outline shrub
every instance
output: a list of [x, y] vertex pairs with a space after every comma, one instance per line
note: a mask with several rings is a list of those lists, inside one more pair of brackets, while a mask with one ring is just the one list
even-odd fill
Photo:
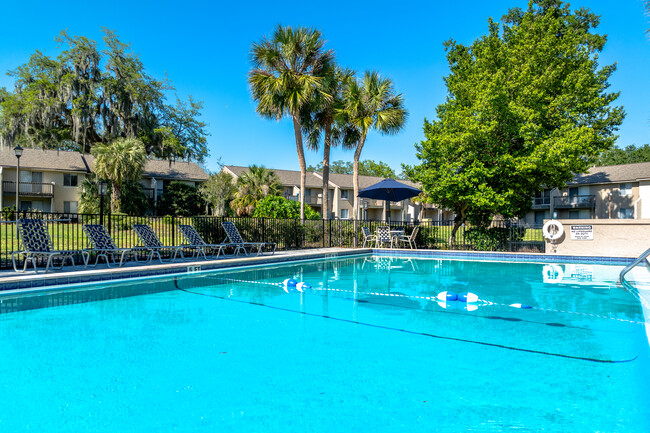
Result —
[[[259, 218], [295, 219], [300, 218], [300, 206], [299, 202], [286, 199], [286, 198], [278, 196], [271, 196], [269, 195], [258, 201], [255, 206], [255, 209], [252, 216]], [[320, 214], [312, 209], [309, 205], [305, 205], [305, 219], [313, 220], [321, 218]]]
[[509, 242], [520, 242], [525, 234], [525, 228], [516, 228], [492, 227], [488, 228], [482, 227], [473, 227], [475, 228], [466, 229], [464, 235], [465, 242], [469, 244], [473, 249], [485, 251], [505, 251], [509, 250], [508, 245]]

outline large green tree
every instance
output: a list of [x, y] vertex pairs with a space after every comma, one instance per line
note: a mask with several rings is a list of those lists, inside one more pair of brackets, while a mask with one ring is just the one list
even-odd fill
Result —
[[392, 80], [388, 78], [383, 78], [375, 71], [366, 71], [361, 81], [351, 79], [347, 81], [344, 96], [344, 103], [340, 115], [358, 132], [358, 140], [355, 144], [353, 162], [354, 214], [354, 221], [358, 221], [359, 200], [358, 196], [359, 188], [359, 160], [369, 132], [375, 130], [382, 134], [396, 134], [404, 127], [409, 113], [404, 107], [404, 100], [401, 94], [396, 93]]
[[301, 115], [308, 107], [317, 93], [326, 96], [322, 91], [322, 76], [330, 69], [333, 62], [333, 52], [324, 48], [325, 41], [318, 30], [301, 27], [283, 27], [278, 25], [270, 38], [263, 38], [261, 42], [252, 44], [250, 55], [253, 69], [249, 72], [249, 83], [253, 98], [257, 103], [257, 111], [262, 117], [280, 120], [286, 116], [292, 119], [297, 152], [301, 174], [300, 199], [301, 219], [304, 219], [304, 210], [306, 171], [301, 119]]
[[233, 176], [225, 171], [211, 174], [208, 180], [201, 185], [199, 192], [205, 201], [208, 203], [212, 210], [212, 214], [215, 216], [225, 216], [228, 212], [228, 205], [233, 198], [237, 190], [235, 185]]
[[[395, 179], [400, 178], [388, 164], [382, 161], [364, 160], [359, 162], [359, 175], [366, 176], [372, 176]], [[347, 174], [351, 175], [354, 173], [352, 161], [337, 160], [330, 163], [330, 172], [337, 174]], [[315, 166], [309, 166], [307, 170], [314, 172], [323, 172], [323, 163], [319, 163]]]
[[110, 181], [111, 185], [111, 206], [113, 212], [119, 212], [123, 211], [121, 201], [121, 192], [125, 184], [136, 182], [141, 179], [146, 159], [146, 152], [143, 143], [137, 139], [119, 138], [109, 143], [103, 144], [99, 144], [93, 147], [92, 153], [95, 158], [93, 171], [99, 179]]
[[522, 215], [530, 208], [532, 196], [544, 186], [561, 187], [577, 173], [584, 172], [600, 152], [611, 147], [616, 137], [614, 133], [624, 118], [623, 108], [611, 106], [620, 94], [607, 92], [609, 76], [616, 70], [615, 64], [599, 67], [598, 56], [607, 38], [592, 32], [599, 23], [598, 17], [585, 8], [573, 11], [560, 0], [530, 1], [527, 10], [510, 9], [501, 27], [490, 18], [488, 33], [467, 47], [452, 40], [445, 43], [451, 73], [445, 78], [448, 94], [446, 101], [437, 107], [437, 120], [424, 122], [425, 140], [416, 145], [420, 166], [404, 168], [410, 179], [421, 183], [425, 194], [434, 202], [455, 212], [455, 224], [449, 241], [453, 244], [456, 231], [466, 220], [483, 225], [493, 216], [499, 214], [507, 218]]
[[83, 36], [70, 36], [63, 30], [57, 40], [64, 48], [56, 59], [36, 50], [27, 63], [9, 72], [14, 79], [14, 91], [0, 91], [0, 144], [11, 146], [18, 143], [25, 147], [56, 148], [89, 152], [96, 143], [107, 143], [119, 137], [140, 139], [149, 154], [159, 158], [203, 160], [207, 154], [206, 137], [206, 124], [200, 121], [202, 103], [191, 98], [186, 102], [177, 99], [174, 105], [166, 103], [166, 94], [174, 88], [165, 80], [158, 80], [150, 76], [136, 54], [110, 30], [105, 29], [103, 41], [106, 49], [100, 50], [95, 41]]
[[595, 162], [596, 166], [605, 166], [636, 163], [650, 162], [650, 145], [646, 144], [638, 147], [631, 145], [627, 146], [623, 149], [614, 147], [601, 153]]

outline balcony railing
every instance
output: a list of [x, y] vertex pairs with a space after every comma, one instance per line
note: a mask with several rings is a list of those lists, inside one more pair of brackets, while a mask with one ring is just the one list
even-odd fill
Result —
[[548, 197], [537, 197], [533, 198], [533, 203], [532, 208], [535, 209], [546, 209], [550, 208], [550, 204], [551, 198], [547, 196]]
[[558, 196], [554, 197], [554, 207], [557, 208], [595, 208], [595, 195], [576, 195], [574, 196]]
[[[20, 196], [45, 197], [54, 197], [54, 185], [50, 183], [19, 182], [19, 192]], [[2, 188], [3, 193], [16, 194], [16, 182], [12, 181], [3, 181]]]

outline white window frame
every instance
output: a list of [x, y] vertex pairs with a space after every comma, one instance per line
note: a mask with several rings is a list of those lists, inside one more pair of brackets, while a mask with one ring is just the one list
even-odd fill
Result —
[[340, 190], [341, 198], [343, 200], [348, 200], [349, 202], [349, 190]]
[[[63, 186], [68, 187], [73, 187], [75, 188], [79, 186], [79, 178], [78, 174], [70, 173], [64, 173], [64, 179]], [[74, 176], [76, 179], [76, 185], [67, 185], [66, 182], [66, 176], [68, 176], [68, 179], [71, 181], [68, 183], [72, 183], [72, 177]]]
[[349, 219], [349, 210], [347, 209], [341, 209], [341, 214], [340, 218], [343, 219]]
[[[64, 201], [63, 204], [63, 209], [64, 213], [78, 213], [78, 201]], [[76, 210], [72, 211], [71, 207], [74, 202], [74, 207], [76, 207]], [[66, 211], [66, 204], [68, 208]]]

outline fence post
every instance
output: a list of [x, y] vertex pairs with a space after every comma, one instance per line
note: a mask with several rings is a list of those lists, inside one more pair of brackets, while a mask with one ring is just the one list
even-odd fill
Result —
[[171, 231], [172, 236], [171, 237], [171, 245], [176, 245], [175, 238], [175, 234], [176, 216], [174, 215], [172, 215], [172, 219], [171, 220], [172, 224]]
[[332, 220], [328, 220], [329, 222], [328, 232], [329, 234], [329, 247], [332, 247]]

